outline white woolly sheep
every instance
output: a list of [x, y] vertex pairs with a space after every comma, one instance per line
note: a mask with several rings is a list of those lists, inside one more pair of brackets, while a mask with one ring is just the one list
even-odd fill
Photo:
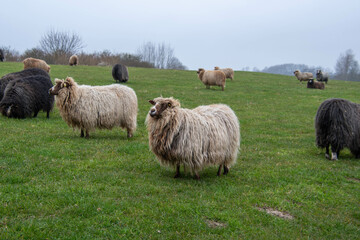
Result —
[[295, 69], [294, 74], [300, 82], [301, 83], [303, 81], [307, 81], [314, 78], [312, 73], [308, 72], [303, 72], [303, 74], [300, 70], [296, 70]]
[[222, 69], [217, 66], [213, 68], [215, 69], [213, 70], [218, 70], [224, 72], [225, 76], [230, 79], [233, 80], [234, 76], [234, 70], [231, 68], [224, 68]]
[[32, 58], [27, 58], [23, 60], [24, 68], [24, 69], [33, 68], [39, 68], [44, 70], [49, 73], [50, 71], [50, 67], [44, 60]]
[[78, 56], [76, 55], [72, 55], [69, 59], [69, 65], [72, 66], [74, 65], [75, 66], [79, 65], [78, 64]]
[[199, 68], [197, 72], [199, 78], [203, 83], [206, 87], [206, 88], [210, 88], [210, 86], [218, 86], [222, 87], [222, 91], [224, 91], [225, 84], [226, 80], [226, 78], [225, 74], [221, 71], [213, 70], [215, 71], [207, 70], [202, 69], [204, 68]]
[[70, 126], [81, 129], [81, 137], [84, 137], [84, 132], [86, 132], [86, 138], [89, 138], [89, 131], [96, 129], [94, 128], [105, 129], [111, 129], [116, 126], [119, 126], [127, 129], [127, 136], [132, 137], [133, 133], [136, 129], [137, 112], [138, 108], [137, 97], [133, 89], [122, 85], [115, 84], [104, 86], [96, 86], [78, 85], [71, 77], [67, 77], [65, 80], [55, 79], [56, 85], [49, 90], [50, 94], [55, 95], [56, 104], [64, 121]]
[[240, 124], [234, 112], [227, 105], [219, 104], [200, 106], [194, 109], [189, 109], [181, 108], [178, 100], [171, 98], [164, 98], [160, 97], [149, 101], [153, 105], [146, 119], [146, 123], [149, 134], [149, 145], [151, 149], [157, 157], [161, 164], [176, 167], [176, 173], [175, 178], [180, 177], [180, 165], [190, 169], [191, 173], [195, 173], [196, 179], [199, 179], [199, 171], [205, 167], [205, 166], [219, 164], [217, 175], [220, 176], [222, 168], [224, 169], [223, 174], [227, 174], [231, 165], [235, 164], [240, 146]]

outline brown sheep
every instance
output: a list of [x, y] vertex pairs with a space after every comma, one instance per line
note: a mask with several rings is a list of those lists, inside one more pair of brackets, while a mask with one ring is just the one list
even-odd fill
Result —
[[231, 68], [225, 68], [221, 69], [217, 66], [213, 68], [215, 69], [213, 70], [218, 70], [224, 72], [225, 76], [230, 79], [233, 80], [234, 76], [234, 70]]
[[78, 65], [78, 56], [76, 55], [72, 55], [69, 60], [69, 65], [71, 66], [75, 65], [74, 66]]
[[50, 67], [44, 60], [32, 58], [27, 58], [23, 60], [24, 68], [24, 69], [33, 68], [39, 68], [44, 70], [49, 73], [50, 71]]
[[199, 68], [197, 72], [199, 78], [203, 83], [206, 87], [206, 88], [210, 88], [210, 86], [218, 86], [222, 87], [222, 91], [224, 91], [225, 84], [226, 80], [226, 78], [225, 74], [221, 71], [216, 71], [218, 70], [213, 71], [209, 70], [204, 70], [203, 68]]
[[321, 90], [325, 89], [325, 84], [322, 82], [317, 82], [312, 79], [309, 79], [308, 83], [307, 84], [307, 88], [321, 89]]

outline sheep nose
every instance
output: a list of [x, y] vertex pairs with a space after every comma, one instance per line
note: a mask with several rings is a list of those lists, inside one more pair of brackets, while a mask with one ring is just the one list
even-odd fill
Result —
[[153, 107], [150, 111], [150, 116], [154, 116], [156, 112], [156, 111]]

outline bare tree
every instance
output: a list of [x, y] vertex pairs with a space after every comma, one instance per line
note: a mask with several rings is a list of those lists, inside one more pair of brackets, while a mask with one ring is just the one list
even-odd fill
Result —
[[337, 79], [344, 80], [356, 81], [360, 80], [360, 71], [358, 62], [355, 60], [355, 56], [352, 50], [348, 49], [345, 53], [340, 54], [335, 67], [336, 77]]
[[54, 63], [66, 63], [68, 57], [74, 54], [79, 52], [83, 49], [84, 45], [82, 40], [77, 34], [73, 33], [65, 32], [61, 32], [51, 29], [41, 38], [40, 43], [40, 48], [44, 53], [53, 57]]
[[139, 55], [143, 61], [145, 61], [154, 64], [156, 61], [156, 48], [155, 44], [151, 42], [147, 42], [140, 46], [137, 51], [137, 55]]
[[174, 55], [174, 49], [164, 43], [160, 43], [156, 45], [156, 44], [152, 42], [148, 42], [140, 46], [137, 51], [137, 55], [140, 56], [141, 60], [147, 62], [151, 64], [156, 68], [163, 69], [185, 69], [187, 68], [183, 65], [181, 63]]

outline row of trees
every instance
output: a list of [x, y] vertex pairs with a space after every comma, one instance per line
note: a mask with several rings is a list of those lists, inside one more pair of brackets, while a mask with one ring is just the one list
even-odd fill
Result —
[[183, 70], [187, 68], [174, 56], [174, 50], [171, 46], [164, 43], [158, 44], [148, 42], [139, 47], [136, 54], [124, 53], [113, 53], [107, 50], [100, 52], [90, 53], [86, 53], [82, 51], [85, 45], [81, 38], [77, 34], [73, 33], [50, 30], [40, 39], [39, 46], [28, 50], [21, 54], [17, 51], [8, 47], [2, 47], [7, 61], [20, 61], [28, 57], [32, 57], [42, 59], [51, 64], [67, 64], [70, 56], [74, 54], [78, 55], [82, 64], [89, 65], [112, 65], [119, 63], [134, 67], [142, 67], [168, 69], [179, 69]]

